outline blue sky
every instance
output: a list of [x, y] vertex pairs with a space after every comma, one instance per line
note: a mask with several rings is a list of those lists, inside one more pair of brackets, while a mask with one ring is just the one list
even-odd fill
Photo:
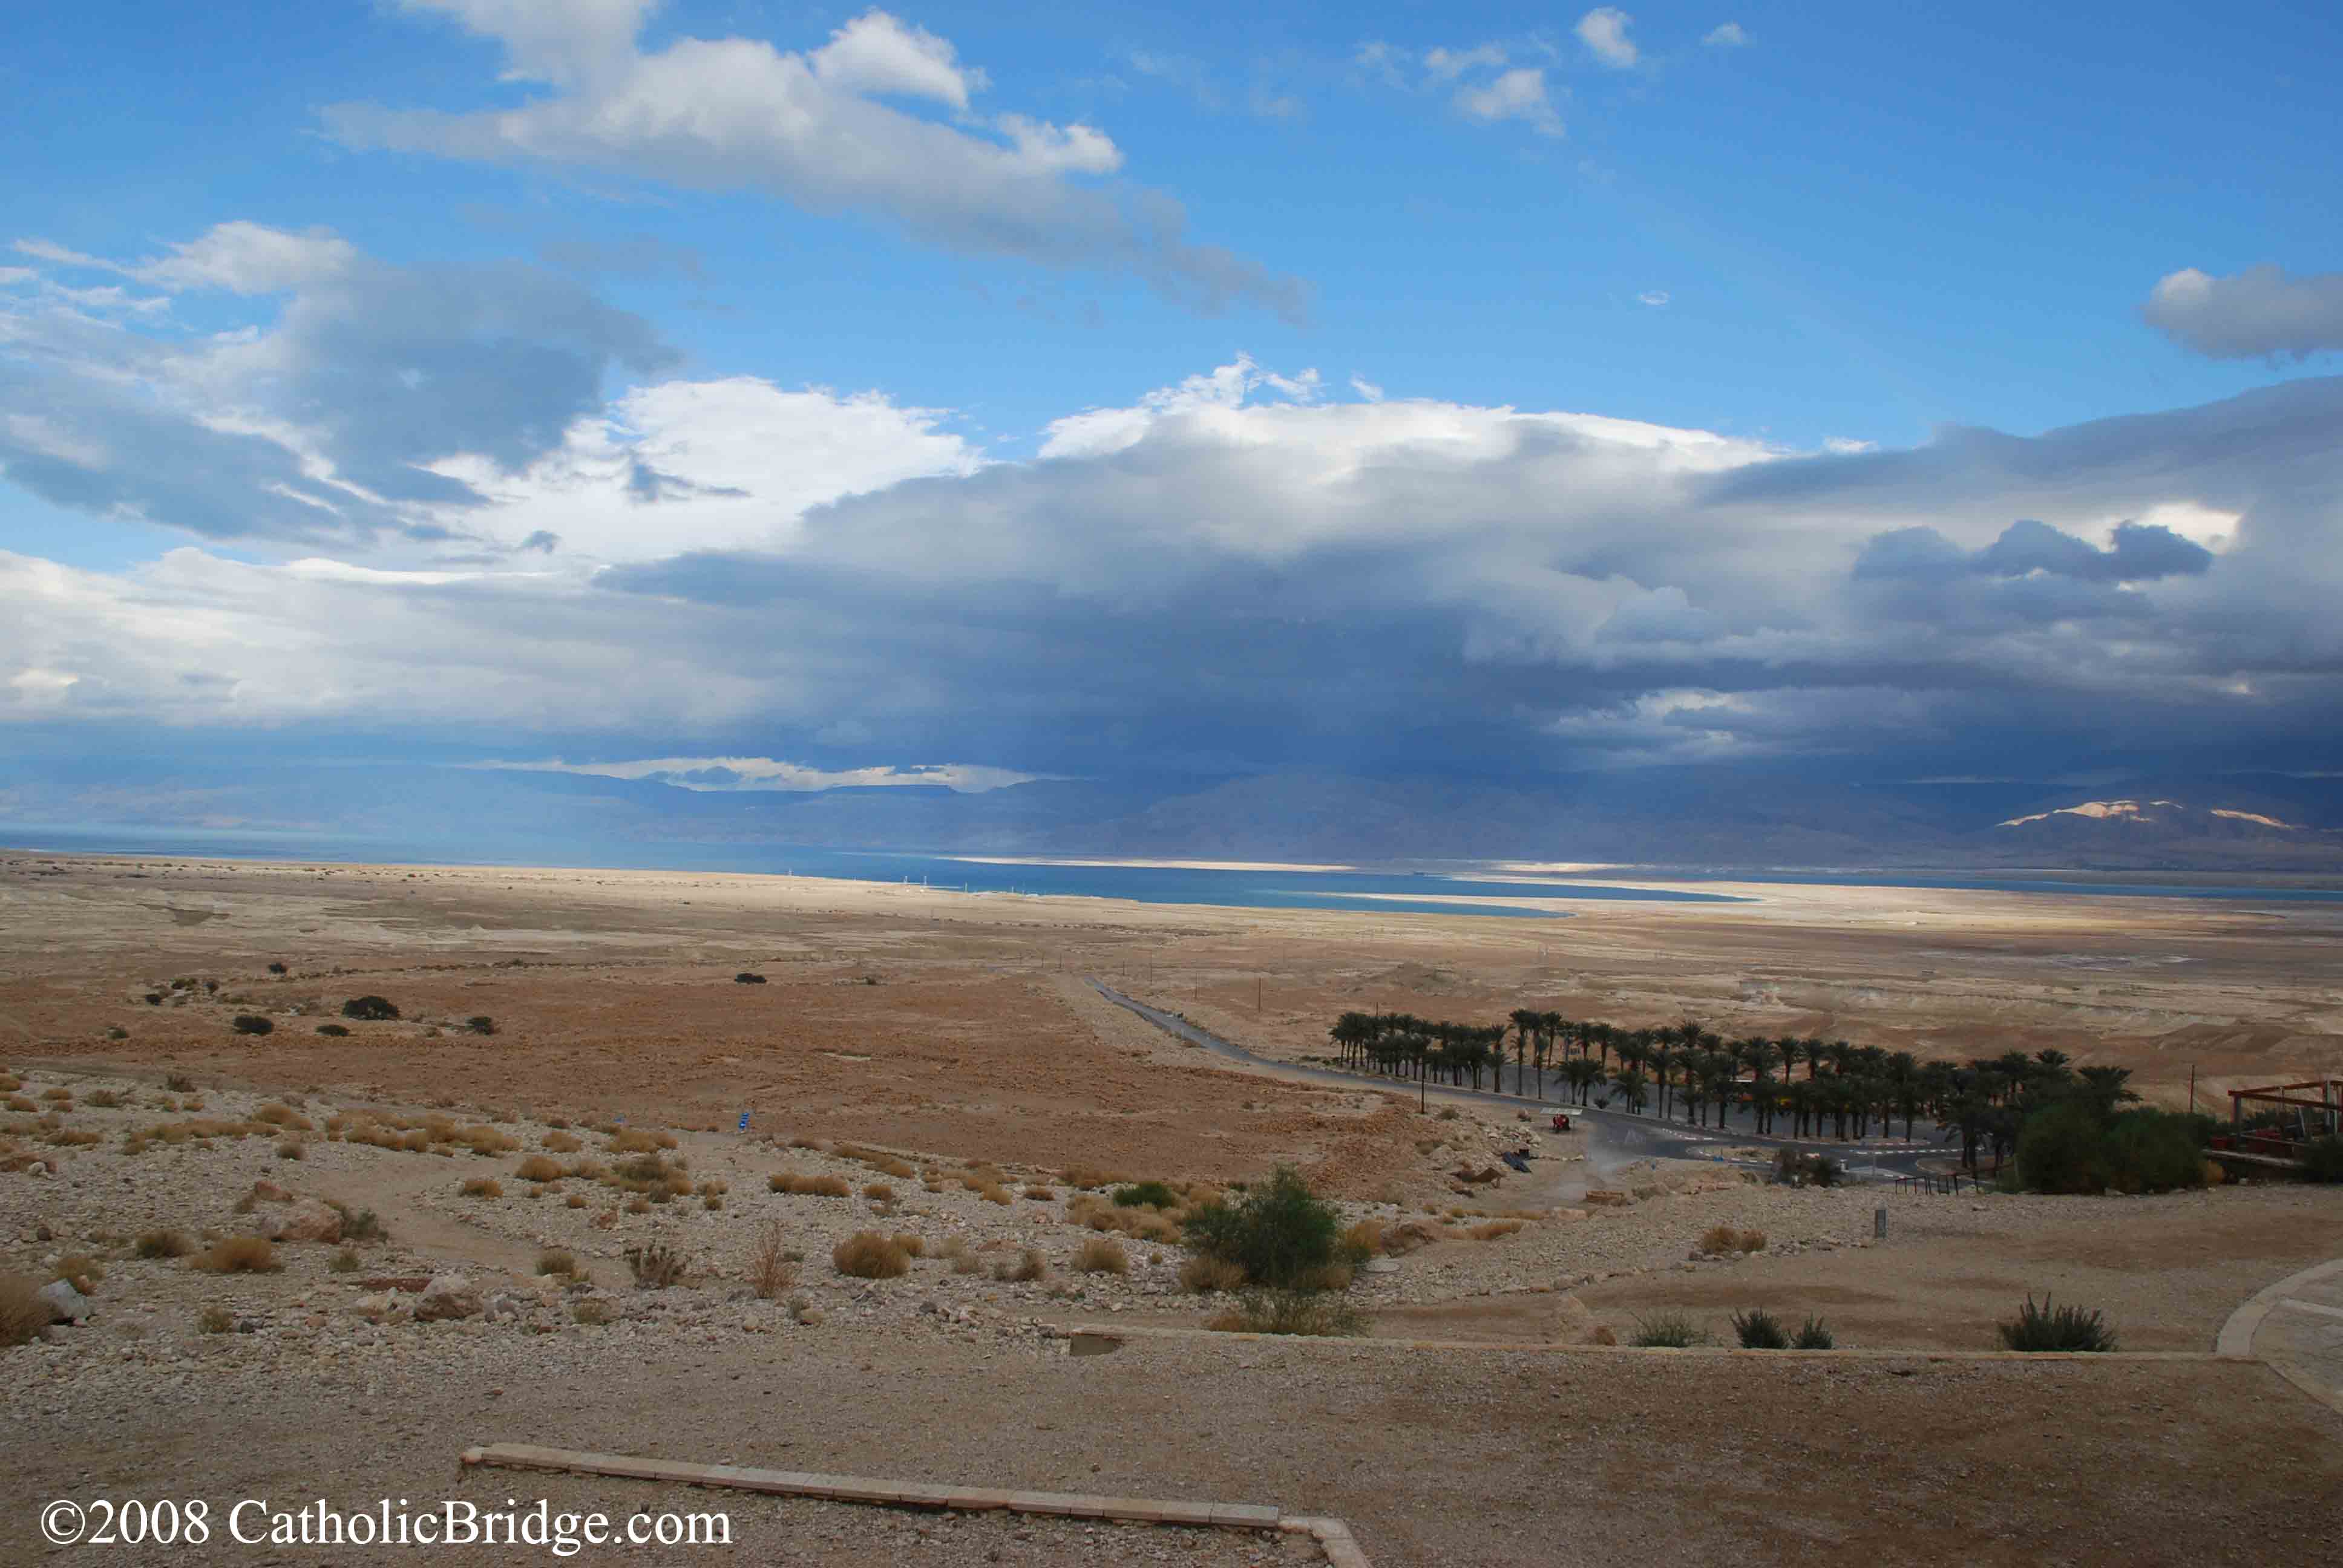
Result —
[[[413, 0], [373, 5], [51, 6], [15, 25], [0, 71], [0, 538], [23, 615], [0, 641], [0, 719], [53, 737], [167, 710], [176, 725], [379, 748], [366, 715], [396, 709], [449, 743], [488, 727], [531, 755], [585, 746], [611, 759], [756, 755], [835, 769], [938, 763], [1039, 772], [1148, 760], [1147, 742], [1101, 740], [1101, 712], [1141, 715], [1168, 767], [1264, 767], [1297, 726], [1375, 763], [1393, 719], [1361, 685], [1461, 713], [1486, 754], [1557, 766], [2031, 740], [2093, 719], [2076, 755], [2132, 754], [2174, 702], [2278, 760], [2330, 692], [2321, 634], [2278, 638], [2270, 618], [2338, 568], [2331, 430], [2343, 318], [2332, 98], [2343, 19], [2332, 7], [1415, 6], [932, 5], [886, 10], [630, 0]], [[1217, 705], [1128, 619], [1133, 594], [1226, 607]], [[1895, 609], [1926, 621], [1926, 657], [1862, 636], [1887, 560], [1929, 559], [1967, 581]], [[1398, 621], [1380, 648], [1286, 636], [1298, 579]], [[2100, 554], [2027, 556], [1995, 543], [2026, 520]], [[458, 601], [501, 605], [499, 641], [449, 632]], [[314, 661], [318, 689], [287, 690], [265, 650]], [[2123, 523], [2165, 532], [2202, 556], [2125, 546]], [[1880, 551], [1881, 536], [1921, 528], [1953, 553]], [[122, 649], [141, 606], [171, 634]], [[397, 628], [443, 650], [403, 667]], [[698, 645], [661, 618], [695, 604]]]

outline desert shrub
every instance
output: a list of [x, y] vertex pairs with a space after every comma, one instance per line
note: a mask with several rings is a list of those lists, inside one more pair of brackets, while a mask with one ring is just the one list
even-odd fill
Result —
[[852, 1196], [852, 1189], [843, 1179], [829, 1176], [810, 1176], [783, 1171], [769, 1178], [769, 1185], [773, 1191], [793, 1195], [844, 1198]]
[[1710, 1228], [1702, 1234], [1698, 1245], [1699, 1251], [1705, 1253], [1715, 1254], [1737, 1251], [1740, 1233], [1735, 1227], [1720, 1224]]
[[925, 1256], [926, 1248], [923, 1239], [915, 1233], [905, 1231], [895, 1232], [892, 1239], [905, 1252], [908, 1257], [916, 1260]]
[[165, 1082], [166, 1089], [170, 1092], [183, 1094], [194, 1092], [196, 1086], [194, 1081], [186, 1075], [174, 1073], [166, 1076]]
[[978, 1196], [984, 1201], [1002, 1206], [1010, 1206], [1014, 1201], [1004, 1187], [995, 1184], [981, 1186], [978, 1191]]
[[496, 1199], [503, 1196], [503, 1190], [499, 1182], [491, 1178], [477, 1177], [465, 1180], [461, 1184], [460, 1192], [462, 1196], [485, 1199]]
[[272, 961], [266, 966], [268, 973], [277, 976], [283, 976], [288, 972], [288, 966], [281, 961]]
[[385, 1240], [387, 1234], [376, 1211], [369, 1208], [359, 1208], [329, 1199], [328, 1203], [342, 1218], [341, 1234], [344, 1241], [352, 1243], [362, 1243]]
[[917, 1173], [916, 1168], [909, 1162], [896, 1157], [883, 1155], [865, 1160], [886, 1175], [900, 1180], [912, 1179]]
[[1242, 1291], [1233, 1307], [1214, 1316], [1206, 1326], [1217, 1331], [1292, 1335], [1346, 1336], [1357, 1333], [1364, 1322], [1362, 1314], [1338, 1295], [1319, 1291], [1291, 1289], [1268, 1289]]
[[2037, 1309], [2030, 1294], [2017, 1319], [1999, 1325], [1999, 1334], [2006, 1349], [2016, 1352], [2114, 1352], [2117, 1347], [2117, 1334], [2098, 1310], [2086, 1310], [2072, 1306], [2054, 1308], [2047, 1293]]
[[1151, 1180], [1117, 1188], [1112, 1195], [1112, 1201], [1119, 1207], [1131, 1208], [1143, 1206], [1162, 1210], [1179, 1207], [1179, 1197], [1163, 1181]]
[[1791, 1342], [1790, 1336], [1780, 1321], [1762, 1308], [1752, 1308], [1746, 1312], [1734, 1313], [1731, 1321], [1740, 1346], [1745, 1349], [1775, 1350], [1788, 1348]]
[[686, 1272], [686, 1262], [679, 1252], [661, 1243], [653, 1242], [628, 1249], [624, 1254], [637, 1287], [645, 1290], [663, 1289], [679, 1283]]
[[1488, 1221], [1473, 1226], [1469, 1232], [1473, 1240], [1490, 1241], [1516, 1233], [1523, 1228], [1523, 1221], [1516, 1219]]
[[277, 1127], [298, 1127], [305, 1131], [311, 1125], [290, 1107], [280, 1102], [267, 1102], [256, 1109], [252, 1115], [252, 1120]]
[[140, 1233], [134, 1245], [136, 1257], [148, 1260], [173, 1259], [184, 1256], [192, 1250], [191, 1244], [183, 1233], [175, 1230], [157, 1229]]
[[111, 1110], [121, 1108], [124, 1102], [123, 1097], [119, 1092], [109, 1091], [96, 1091], [85, 1096], [85, 1104], [92, 1108]]
[[486, 1015], [474, 1015], [467, 1020], [465, 1027], [472, 1033], [482, 1036], [493, 1036], [498, 1031], [493, 1017]]
[[703, 1195], [701, 1200], [703, 1210], [709, 1211], [719, 1211], [724, 1208], [724, 1198], [721, 1194], [709, 1193]]
[[1220, 1257], [1199, 1254], [1187, 1259], [1179, 1271], [1179, 1280], [1184, 1289], [1199, 1293], [1238, 1290], [1245, 1283], [1245, 1274], [1242, 1266]]
[[1077, 1251], [1072, 1266], [1080, 1272], [1126, 1274], [1130, 1266], [1127, 1253], [1120, 1242], [1105, 1236], [1094, 1236], [1084, 1241]]
[[231, 1020], [231, 1030], [240, 1035], [263, 1036], [273, 1033], [275, 1026], [271, 1020], [264, 1016], [247, 1013], [236, 1015]]
[[511, 1152], [518, 1148], [518, 1140], [495, 1127], [482, 1122], [464, 1129], [451, 1141], [463, 1144], [478, 1155], [489, 1156]]
[[562, 1179], [566, 1170], [559, 1162], [546, 1155], [535, 1154], [523, 1159], [517, 1167], [515, 1173], [519, 1179], [535, 1182], [548, 1182]]
[[1003, 1282], [1034, 1282], [1045, 1278], [1048, 1272], [1047, 1259], [1038, 1248], [1025, 1248], [1014, 1263], [1004, 1260], [994, 1266], [993, 1276], [996, 1281]]
[[802, 1136], [798, 1136], [789, 1140], [788, 1146], [794, 1149], [802, 1149], [817, 1152], [823, 1151], [824, 1146], [821, 1141]]
[[88, 1255], [76, 1253], [63, 1257], [47, 1271], [51, 1280], [62, 1280], [85, 1295], [94, 1294], [96, 1285], [105, 1278], [105, 1270], [97, 1261]]
[[536, 1262], [535, 1271], [538, 1275], [575, 1275], [578, 1271], [575, 1255], [566, 1250], [555, 1249], [541, 1252]]
[[1280, 1165], [1269, 1181], [1252, 1190], [1234, 1207], [1218, 1200], [1190, 1210], [1185, 1221], [1185, 1241], [1192, 1251], [1238, 1265], [1251, 1284], [1290, 1289], [1307, 1272], [1333, 1261], [1340, 1219], [1332, 1206], [1313, 1196], [1295, 1169]]
[[1342, 1256], [1361, 1261], [1383, 1252], [1385, 1242], [1383, 1226], [1379, 1221], [1365, 1219], [1355, 1222], [1344, 1230], [1338, 1238], [1337, 1251]]
[[1084, 1190], [1094, 1190], [1114, 1185], [1125, 1180], [1119, 1173], [1086, 1167], [1073, 1167], [1061, 1172], [1061, 1180], [1069, 1187]]
[[274, 1272], [283, 1268], [273, 1243], [266, 1238], [253, 1235], [243, 1235], [223, 1239], [195, 1258], [193, 1266], [206, 1271], [224, 1273]]
[[2343, 1182], [2343, 1136], [2329, 1136], [2313, 1141], [2305, 1146], [2302, 1152], [2305, 1177], [2311, 1181], [2324, 1183]]
[[1687, 1316], [1680, 1313], [1658, 1313], [1648, 1319], [1638, 1315], [1636, 1331], [1629, 1341], [1630, 1345], [1638, 1348], [1686, 1348], [1709, 1343], [1709, 1337], [1697, 1328]]
[[319, 1025], [315, 1032], [321, 1036], [337, 1038], [347, 1037], [350, 1031], [343, 1025], [329, 1022]]
[[1745, 1229], [1739, 1232], [1735, 1243], [1737, 1250], [1745, 1253], [1753, 1253], [1765, 1250], [1768, 1244], [1766, 1232], [1753, 1229]]
[[398, 1007], [381, 996], [371, 994], [347, 1000], [340, 1011], [343, 1017], [355, 1020], [371, 1021], [396, 1020], [401, 1017]]
[[740, 971], [734, 978], [736, 983], [759, 985], [768, 983], [765, 975], [749, 971]]
[[1057, 1195], [1054, 1190], [1048, 1186], [1040, 1184], [1029, 1184], [1023, 1188], [1021, 1195], [1029, 1200], [1042, 1201], [1053, 1201]]
[[585, 1147], [580, 1140], [567, 1131], [556, 1131], [547, 1134], [543, 1140], [543, 1146], [546, 1151], [554, 1153], [574, 1153]]
[[43, 1092], [40, 1098], [44, 1101], [57, 1103], [69, 1108], [73, 1096], [71, 1090], [62, 1087], [55, 1087]]
[[614, 1321], [617, 1315], [615, 1310], [608, 1301], [589, 1296], [574, 1302], [570, 1312], [573, 1321], [584, 1326], [604, 1326]]
[[329, 1271], [336, 1273], [348, 1273], [357, 1271], [362, 1266], [362, 1260], [355, 1250], [345, 1247], [337, 1251], [328, 1265]]
[[649, 1213], [651, 1208], [649, 1199], [639, 1194], [628, 1199], [624, 1206], [624, 1211], [630, 1215], [639, 1215]]
[[897, 1194], [893, 1187], [884, 1182], [872, 1182], [862, 1188], [862, 1196], [871, 1201], [889, 1203], [895, 1201]]
[[275, 1154], [280, 1160], [299, 1161], [306, 1158], [306, 1146], [297, 1139], [287, 1139], [277, 1144]]
[[575, 1210], [588, 1207], [587, 1199], [581, 1194], [573, 1192], [568, 1196], [565, 1201], [566, 1207]]
[[1792, 1348], [1799, 1350], [1831, 1350], [1835, 1348], [1834, 1336], [1821, 1319], [1809, 1315], [1792, 1341]]
[[235, 1329], [236, 1322], [233, 1314], [225, 1307], [214, 1305], [200, 1310], [196, 1321], [199, 1332], [209, 1335], [228, 1333]]
[[655, 1152], [659, 1148], [657, 1139], [649, 1132], [640, 1129], [621, 1128], [610, 1135], [607, 1146], [608, 1151], [617, 1154], [647, 1153]]
[[895, 1240], [878, 1231], [860, 1231], [836, 1245], [832, 1251], [833, 1268], [842, 1276], [868, 1279], [897, 1278], [909, 1271], [910, 1257]]
[[759, 1299], [774, 1300], [797, 1284], [799, 1273], [787, 1243], [787, 1232], [776, 1221], [762, 1228], [751, 1241], [744, 1271], [749, 1287]]

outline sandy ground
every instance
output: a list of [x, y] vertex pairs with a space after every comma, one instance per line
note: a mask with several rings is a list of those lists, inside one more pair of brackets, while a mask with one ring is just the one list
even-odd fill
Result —
[[[2314, 907], [1753, 886], [1747, 906], [1578, 904], [1567, 921], [1141, 906], [771, 878], [583, 871], [306, 867], [0, 855], [0, 1059], [34, 1092], [80, 1090], [58, 1127], [98, 1131], [101, 1146], [61, 1145], [18, 1111], [5, 1136], [57, 1170], [0, 1175], [0, 1266], [35, 1270], [69, 1245], [109, 1259], [93, 1325], [0, 1360], [16, 1415], [0, 1440], [9, 1532], [45, 1497], [170, 1480], [182, 1495], [499, 1492], [666, 1507], [648, 1488], [454, 1475], [465, 1442], [523, 1441], [793, 1468], [1253, 1502], [1351, 1517], [1378, 1563], [1933, 1562], [1950, 1539], [1976, 1561], [2265, 1563], [2268, 1521], [2308, 1516], [2343, 1483], [2343, 1421], [2252, 1365], [1749, 1362], [1136, 1340], [1116, 1356], [1070, 1362], [1030, 1327], [1035, 1316], [1194, 1325], [1203, 1311], [1172, 1282], [1176, 1250], [1112, 1281], [1075, 1282], [1070, 1193], [995, 1207], [953, 1183], [906, 1183], [903, 1208], [765, 1194], [768, 1170], [874, 1171], [786, 1141], [853, 1140], [938, 1171], [987, 1160], [1038, 1185], [1070, 1167], [1220, 1182], [1295, 1161], [1357, 1214], [1438, 1224], [1450, 1235], [1354, 1287], [1378, 1336], [1532, 1342], [1670, 1309], [1714, 1326], [1745, 1304], [1828, 1318], [1845, 1345], [1979, 1349], [2028, 1290], [2108, 1308], [2130, 1349], [2206, 1350], [2226, 1314], [2269, 1281], [2343, 1251], [2343, 1205], [2326, 1193], [2261, 1187], [2153, 1200], [1894, 1199], [1888, 1242], [1869, 1244], [1875, 1194], [1654, 1183], [1623, 1211], [1555, 1210], [1574, 1145], [1555, 1141], [1535, 1176], [1459, 1198], [1449, 1171], [1523, 1134], [1502, 1113], [1418, 1114], [1412, 1098], [1298, 1084], [1214, 1064], [1089, 991], [1092, 972], [1260, 1050], [1314, 1055], [1335, 1011], [1373, 1006], [1491, 1021], [1524, 1004], [1631, 1023], [1679, 1019], [1979, 1055], [2047, 1046], [2128, 1065], [2157, 1092], [2333, 1068], [2343, 1028], [2336, 912]], [[304, 1247], [282, 1275], [223, 1278], [126, 1255], [142, 1226], [235, 1230], [229, 1204], [260, 1175], [379, 1209], [393, 1238], [354, 1281]], [[759, 1561], [1251, 1561], [1229, 1543], [1001, 1533], [756, 1504]], [[728, 1197], [624, 1214], [588, 1182], [532, 1193], [513, 1168], [558, 1128], [615, 1119], [672, 1130], [695, 1181], [728, 1181]], [[1041, 1246], [1058, 1286], [1001, 1286], [923, 1261], [908, 1280], [863, 1287], [820, 1268], [832, 1241], [879, 1220], [1001, 1250]], [[193, 1077], [214, 1115], [292, 1092], [319, 1128], [303, 1161], [277, 1161], [266, 1138], [120, 1153], [130, 1123], [160, 1119], [166, 1075]], [[352, 1315], [365, 1277], [469, 1270], [526, 1309], [498, 1324], [382, 1325]], [[362, 1108], [502, 1127], [518, 1147], [496, 1157], [387, 1152], [327, 1139], [323, 1117]], [[805, 1329], [736, 1296], [745, 1237], [768, 1221], [791, 1228], [827, 1323]], [[548, 1245], [575, 1249], [625, 1312], [614, 1328], [576, 1325], [532, 1271]], [[619, 1251], [666, 1238], [705, 1264], [685, 1289], [633, 1296]], [[1690, 1261], [1694, 1241], [1717, 1223], [1765, 1229], [1768, 1249], [1734, 1263]], [[406, 1017], [320, 1036], [348, 995], [390, 996]], [[1534, 1215], [1517, 1234], [1471, 1241], [1470, 1224], [1517, 1208]], [[205, 1304], [246, 1315], [256, 1332], [197, 1335]], [[459, 1181], [486, 1172], [511, 1191], [468, 1199]], [[266, 1037], [229, 1030], [245, 1011], [272, 1019]], [[101, 1081], [129, 1097], [118, 1111], [87, 1100]]]

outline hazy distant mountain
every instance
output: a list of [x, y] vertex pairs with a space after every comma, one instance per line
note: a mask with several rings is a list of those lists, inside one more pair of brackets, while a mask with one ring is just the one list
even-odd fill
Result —
[[1988, 781], [1855, 782], [1793, 769], [1681, 769], [1574, 775], [1503, 782], [1292, 772], [1229, 779], [1044, 780], [970, 795], [928, 785], [818, 790], [694, 790], [652, 781], [444, 767], [185, 767], [128, 777], [96, 765], [0, 765], [0, 842], [37, 840], [39, 825], [320, 834], [445, 858], [538, 856], [680, 841], [973, 852], [1363, 861], [1516, 859], [1704, 867], [2072, 868], [2153, 871], [2259, 870], [2343, 874], [2343, 789], [2336, 779], [2181, 779], [2121, 795], [2045, 794], [2041, 785]]

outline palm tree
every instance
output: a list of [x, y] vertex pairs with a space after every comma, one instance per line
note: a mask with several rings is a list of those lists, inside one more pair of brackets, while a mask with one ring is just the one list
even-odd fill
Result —
[[1663, 1120], [1668, 1118], [1673, 1070], [1677, 1060], [1675, 1051], [1664, 1042], [1651, 1049], [1647, 1059], [1658, 1089], [1658, 1115]]
[[1518, 1093], [1521, 1078], [1524, 1075], [1523, 1065], [1532, 1035], [1542, 1030], [1544, 1015], [1537, 1010], [1518, 1007], [1510, 1013], [1510, 1020], [1516, 1032], [1515, 1050], [1515, 1092]]
[[1641, 1070], [1631, 1068], [1618, 1073], [1612, 1081], [1614, 1088], [1634, 1113], [1641, 1115], [1647, 1101], [1648, 1080]]
[[1577, 1103], [1584, 1107], [1587, 1102], [1590, 1088], [1604, 1076], [1603, 1070], [1592, 1058], [1582, 1055], [1565, 1060], [1561, 1065], [1560, 1071], [1575, 1092]]
[[2112, 1118], [2118, 1103], [2136, 1101], [2141, 1097], [2126, 1085], [2132, 1070], [2111, 1066], [2086, 1066], [2079, 1070], [2084, 1096], [2093, 1104], [2102, 1120]]

